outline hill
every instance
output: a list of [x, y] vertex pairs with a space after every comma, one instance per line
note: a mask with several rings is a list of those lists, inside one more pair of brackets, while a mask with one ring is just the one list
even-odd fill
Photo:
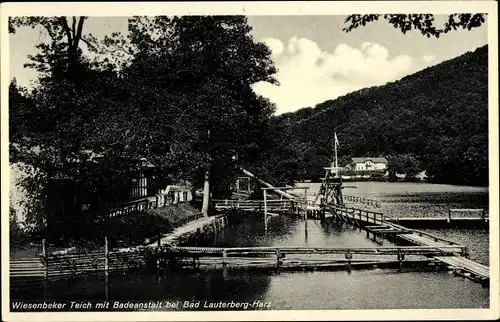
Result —
[[331, 160], [333, 135], [336, 131], [341, 145], [339, 152], [345, 164], [348, 157], [361, 156], [385, 156], [394, 160], [403, 155], [418, 161], [417, 167], [425, 171], [434, 182], [458, 184], [487, 185], [488, 181], [488, 47], [484, 46], [478, 49], [383, 86], [368, 88], [319, 104], [314, 108], [305, 108], [292, 113], [276, 116], [275, 123], [288, 128], [285, 133], [291, 137], [303, 178], [316, 178], [323, 175], [323, 167], [328, 165]]

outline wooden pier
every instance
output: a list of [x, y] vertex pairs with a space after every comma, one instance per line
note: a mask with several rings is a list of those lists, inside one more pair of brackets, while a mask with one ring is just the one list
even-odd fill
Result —
[[416, 245], [424, 247], [433, 247], [436, 249], [445, 249], [451, 246], [460, 248], [460, 252], [445, 260], [440, 256], [434, 257], [436, 261], [453, 271], [457, 274], [470, 279], [485, 286], [489, 286], [489, 267], [468, 259], [468, 248], [455, 242], [427, 233], [413, 229], [409, 229], [403, 226], [386, 221], [383, 214], [366, 210], [330, 205], [328, 207], [332, 213], [332, 217], [349, 222], [367, 231], [367, 236], [371, 232], [375, 239], [378, 234], [383, 238], [388, 234], [392, 234], [397, 240], [405, 242], [411, 245]]
[[293, 208], [296, 203], [292, 201], [285, 199], [282, 200], [278, 199], [269, 199], [265, 201], [263, 200], [247, 200], [225, 199], [221, 200], [217, 198], [216, 200], [212, 200], [212, 204], [214, 204], [215, 209], [218, 210], [236, 209], [246, 211], [256, 211], [254, 212], [264, 211], [264, 207], [266, 202], [268, 210], [283, 211], [289, 211]]
[[[411, 228], [470, 228], [489, 229], [489, 217], [484, 209], [449, 209], [447, 217], [408, 217], [386, 218], [386, 221], [399, 224]], [[459, 213], [466, 214], [465, 216], [458, 215]], [[472, 215], [476, 213], [476, 217]]]
[[401, 272], [403, 268], [413, 269], [417, 267], [422, 268], [431, 267], [435, 269], [434, 261], [431, 256], [453, 256], [461, 251], [460, 247], [448, 246], [441, 248], [422, 246], [415, 247], [371, 247], [366, 248], [290, 247], [254, 247], [232, 248], [202, 247], [170, 247], [162, 249], [162, 260], [167, 267], [174, 268], [211, 269], [275, 269], [279, 270], [330, 269], [336, 270], [341, 269], [349, 271], [353, 269], [394, 268]]

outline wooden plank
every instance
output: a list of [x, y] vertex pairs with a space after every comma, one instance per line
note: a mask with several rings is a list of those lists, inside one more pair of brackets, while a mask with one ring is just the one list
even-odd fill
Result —
[[452, 257], [435, 257], [435, 259], [452, 266], [465, 270], [469, 271], [471, 273], [481, 276], [481, 277], [489, 279], [489, 267], [473, 261], [467, 259], [463, 257], [456, 256]]
[[388, 229], [381, 229], [379, 230], [371, 230], [371, 232], [378, 234], [410, 234], [413, 232], [409, 230], [407, 231], [400, 230]]

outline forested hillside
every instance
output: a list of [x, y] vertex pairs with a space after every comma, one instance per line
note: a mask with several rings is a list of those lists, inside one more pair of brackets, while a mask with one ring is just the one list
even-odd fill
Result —
[[344, 163], [347, 158], [355, 156], [386, 156], [390, 160], [402, 155], [407, 159], [416, 159], [418, 168], [426, 171], [433, 182], [460, 184], [487, 185], [488, 181], [488, 47], [484, 46], [461, 56], [426, 69], [395, 82], [354, 92], [342, 97], [319, 104], [314, 108], [306, 108], [296, 112], [277, 116], [278, 122], [288, 126], [292, 135], [292, 144], [298, 156], [299, 169], [302, 177], [314, 179], [323, 175], [323, 168], [331, 161], [334, 132], [337, 132], [341, 145], [339, 153]]

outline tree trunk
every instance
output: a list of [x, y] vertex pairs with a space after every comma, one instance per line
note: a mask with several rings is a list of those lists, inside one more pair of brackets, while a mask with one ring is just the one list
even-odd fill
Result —
[[210, 180], [209, 182], [210, 176], [210, 170], [208, 165], [205, 170], [204, 187], [203, 194], [203, 198], [202, 211], [205, 217], [208, 217], [208, 212], [210, 193]]

